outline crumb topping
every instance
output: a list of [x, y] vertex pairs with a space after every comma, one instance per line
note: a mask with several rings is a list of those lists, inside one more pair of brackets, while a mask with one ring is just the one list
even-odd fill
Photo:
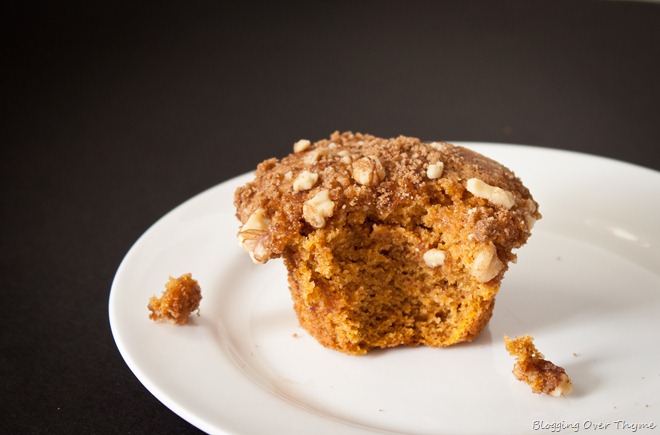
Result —
[[[245, 243], [245, 231], [241, 229], [245, 249], [259, 248], [255, 256], [262, 262], [281, 256], [285, 248], [315, 229], [323, 228], [327, 225], [340, 226], [350, 221], [367, 219], [379, 222], [396, 222], [402, 209], [418, 208], [418, 220], [434, 230], [441, 227], [452, 216], [463, 221], [463, 235], [479, 245], [494, 244], [499, 255], [523, 244], [536, 220], [540, 218], [535, 201], [513, 172], [488, 158], [464, 148], [441, 142], [424, 142], [416, 138], [402, 136], [385, 140], [361, 133], [335, 132], [329, 138], [313, 143], [305, 139], [294, 143], [294, 153], [282, 159], [269, 159], [258, 165], [255, 179], [235, 192], [238, 219], [244, 224], [259, 208], [270, 225], [262, 229], [257, 243]], [[497, 262], [486, 264], [485, 270], [497, 270]], [[484, 270], [484, 260], [478, 259], [476, 269]], [[515, 259], [512, 253], [499, 260], [506, 262]], [[505, 231], [498, 230], [504, 223]]]

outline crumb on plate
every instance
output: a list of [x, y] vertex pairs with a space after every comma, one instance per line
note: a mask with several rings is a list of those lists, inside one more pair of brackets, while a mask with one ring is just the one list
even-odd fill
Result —
[[566, 395], [573, 391], [572, 383], [564, 369], [545, 359], [543, 354], [538, 351], [533, 342], [533, 337], [527, 335], [514, 338], [513, 340], [506, 336], [504, 338], [506, 348], [510, 355], [516, 358], [513, 371], [514, 376], [519, 380], [526, 383], [531, 386], [533, 392], [538, 394], [543, 393], [557, 397]]
[[199, 304], [202, 298], [200, 285], [196, 280], [192, 278], [191, 273], [186, 273], [177, 278], [170, 277], [160, 298], [153, 296], [149, 299], [148, 309], [150, 310], [149, 319], [156, 321], [165, 321], [179, 325], [184, 325], [188, 323], [190, 314], [195, 310], [199, 316]]

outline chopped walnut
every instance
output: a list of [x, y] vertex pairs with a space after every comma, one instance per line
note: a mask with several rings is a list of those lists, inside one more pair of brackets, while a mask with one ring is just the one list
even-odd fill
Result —
[[304, 139], [302, 139], [294, 143], [293, 147], [294, 153], [296, 153], [304, 151], [308, 149], [311, 145], [311, 141]]
[[340, 161], [345, 164], [348, 165], [350, 165], [352, 163], [352, 159], [349, 152], [346, 150], [342, 150], [338, 152], [337, 155], [340, 156]]
[[492, 242], [489, 242], [476, 255], [473, 262], [471, 271], [473, 276], [480, 282], [487, 282], [496, 277], [504, 265], [499, 258], [497, 254], [497, 250], [495, 246]]
[[333, 216], [335, 203], [329, 198], [329, 192], [326, 188], [314, 194], [316, 195], [304, 203], [303, 208], [303, 217], [313, 228], [320, 228], [325, 227], [326, 219]]
[[379, 159], [373, 155], [369, 157], [364, 157], [356, 161], [352, 165], [353, 177], [357, 183], [367, 186], [374, 186], [380, 183], [385, 178], [385, 171]]
[[317, 148], [312, 150], [305, 156], [305, 160], [304, 160], [306, 164], [312, 165], [318, 162], [321, 158], [322, 157], [327, 155], [329, 151], [327, 147], [320, 147], [322, 148]]
[[447, 149], [447, 144], [446, 144], [442, 142], [430, 142], [428, 145], [432, 148], [438, 151], [443, 151]]
[[445, 251], [438, 249], [431, 249], [424, 253], [423, 258], [426, 265], [430, 267], [434, 267], [443, 266], [445, 259]]
[[536, 218], [530, 215], [526, 214], [524, 217], [527, 228], [531, 231], [534, 227], [536, 223]]
[[507, 336], [504, 337], [506, 348], [510, 355], [516, 358], [513, 371], [514, 376], [519, 380], [526, 383], [531, 387], [533, 392], [538, 394], [543, 393], [557, 397], [566, 395], [572, 392], [573, 387], [570, 379], [563, 368], [556, 365], [549, 361], [544, 359], [544, 355], [537, 350], [533, 343], [533, 337], [525, 335], [512, 340]]
[[149, 299], [148, 308], [150, 312], [149, 319], [157, 321], [165, 321], [173, 323], [177, 325], [184, 325], [188, 323], [190, 314], [195, 310], [199, 316], [199, 305], [202, 298], [200, 284], [193, 278], [191, 274], [187, 273], [177, 278], [170, 277], [160, 298], [153, 296]]
[[477, 178], [470, 178], [467, 182], [466, 188], [471, 193], [477, 197], [485, 199], [494, 204], [509, 209], [515, 204], [515, 199], [512, 193], [504, 190], [499, 187], [492, 186]]
[[246, 249], [254, 263], [264, 263], [268, 260], [270, 253], [265, 243], [270, 221], [267, 217], [264, 210], [260, 208], [253, 212], [242, 227], [238, 234], [239, 245]]
[[529, 214], [525, 214], [524, 218], [527, 226], [529, 230], [532, 230], [537, 220], [535, 216], [534, 215], [537, 209], [537, 207], [533, 200], [529, 199], [526, 200], [527, 209], [528, 209], [530, 213]]
[[444, 163], [439, 161], [435, 163], [428, 166], [426, 174], [429, 179], [437, 179], [441, 177], [444, 169]]
[[535, 202], [531, 199], [527, 199], [525, 202], [525, 203], [527, 207], [530, 212], [534, 213], [537, 211], [537, 207]]
[[296, 178], [293, 184], [293, 189], [295, 192], [308, 190], [312, 188], [318, 179], [318, 174], [313, 172], [307, 171], [302, 171]]

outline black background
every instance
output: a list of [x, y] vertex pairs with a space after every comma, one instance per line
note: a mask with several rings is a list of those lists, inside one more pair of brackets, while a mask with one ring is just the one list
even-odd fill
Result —
[[336, 130], [353, 130], [387, 137], [402, 134], [429, 140], [508, 142], [580, 151], [605, 156], [660, 170], [660, 3], [604, 1], [488, 1], [236, 2], [5, 2], [2, 8], [2, 130], [1, 262], [3, 278], [0, 342], [0, 432], [17, 433], [192, 433], [196, 430], [153, 398], [124, 364], [110, 332], [106, 305], [114, 272], [132, 243], [158, 218], [191, 196], [254, 167], [264, 158], [285, 156], [298, 138], [321, 139]]

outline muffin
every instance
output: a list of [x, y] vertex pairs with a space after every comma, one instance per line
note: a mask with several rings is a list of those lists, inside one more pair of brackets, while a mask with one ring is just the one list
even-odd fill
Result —
[[268, 159], [258, 165], [254, 180], [235, 190], [236, 214], [242, 225], [238, 233], [239, 241], [255, 263], [264, 263], [273, 258], [284, 258], [294, 309], [301, 325], [324, 346], [358, 356], [376, 348], [425, 345], [439, 347], [473, 340], [487, 324], [492, 314], [496, 295], [508, 266], [516, 257], [512, 250], [525, 244], [536, 220], [541, 217], [530, 193], [513, 172], [496, 162], [468, 149], [441, 142], [426, 142], [410, 137], [384, 139], [365, 134], [335, 132], [329, 138], [313, 143], [305, 139], [294, 143], [293, 153], [282, 159]]

